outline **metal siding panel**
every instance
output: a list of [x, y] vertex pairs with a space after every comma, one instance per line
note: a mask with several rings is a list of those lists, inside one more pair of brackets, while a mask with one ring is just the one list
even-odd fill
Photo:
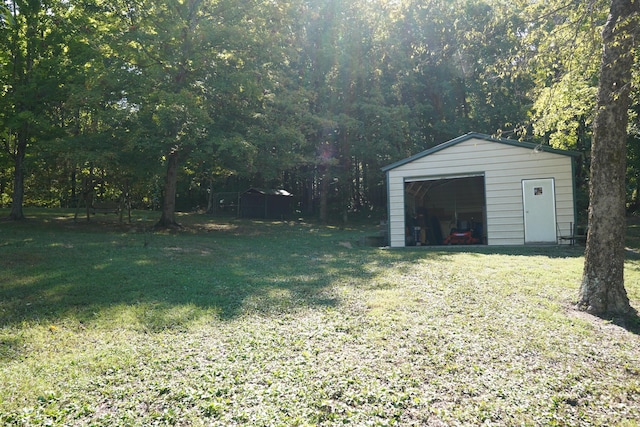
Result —
[[491, 219], [497, 221], [504, 221], [512, 219], [512, 221], [521, 222], [521, 218], [523, 214], [523, 210], [522, 209], [518, 210], [493, 210], [492, 212]]
[[407, 171], [423, 170], [436, 170], [440, 168], [448, 168], [457, 165], [462, 165], [476, 169], [478, 165], [488, 166], [493, 165], [506, 165], [518, 163], [542, 162], [560, 164], [570, 164], [570, 158], [559, 154], [540, 152], [536, 153], [532, 150], [520, 147], [507, 146], [488, 141], [467, 141], [457, 145], [406, 164], [393, 170], [406, 175]]
[[388, 221], [389, 233], [389, 243], [391, 247], [404, 247], [404, 179], [403, 174], [396, 170], [387, 172], [387, 181], [389, 204], [390, 204]]
[[493, 237], [488, 239], [488, 246], [520, 246], [524, 245], [524, 239], [517, 237]]

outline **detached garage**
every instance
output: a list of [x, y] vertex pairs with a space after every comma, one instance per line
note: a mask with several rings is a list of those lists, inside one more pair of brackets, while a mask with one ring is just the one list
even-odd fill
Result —
[[471, 244], [503, 245], [556, 244], [560, 236], [570, 235], [576, 219], [573, 160], [579, 153], [559, 150], [546, 146], [506, 139], [497, 139], [483, 134], [469, 133], [383, 168], [387, 179], [389, 243], [393, 247], [412, 245]]

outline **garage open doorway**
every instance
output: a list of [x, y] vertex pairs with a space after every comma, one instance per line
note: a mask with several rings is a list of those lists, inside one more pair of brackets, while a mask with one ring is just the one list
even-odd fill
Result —
[[417, 245], [478, 244], [486, 244], [486, 213], [485, 180], [484, 173], [463, 176], [405, 179], [405, 234], [407, 246]]

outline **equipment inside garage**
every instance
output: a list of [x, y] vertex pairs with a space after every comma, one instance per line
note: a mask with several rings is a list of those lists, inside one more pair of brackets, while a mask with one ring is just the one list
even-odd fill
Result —
[[479, 244], [484, 244], [486, 240], [484, 233], [486, 219], [485, 182], [484, 174], [473, 176], [428, 178], [412, 180], [405, 182], [405, 224], [407, 245]]

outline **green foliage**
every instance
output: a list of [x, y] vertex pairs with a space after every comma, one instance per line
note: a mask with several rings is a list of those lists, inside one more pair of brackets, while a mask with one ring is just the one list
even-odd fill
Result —
[[532, 91], [532, 96], [535, 100], [532, 112], [533, 134], [542, 137], [554, 147], [587, 151], [590, 145], [591, 127], [595, 106], [601, 48], [600, 32], [608, 11], [606, 1], [597, 1], [588, 5], [580, 2], [567, 5], [557, 2], [535, 2], [528, 7], [527, 11], [533, 19], [524, 38], [524, 44], [530, 46], [530, 52], [524, 59], [529, 63], [530, 71], [536, 84]]
[[539, 97], [533, 107], [534, 113], [534, 121], [533, 130], [535, 135], [548, 138], [549, 144], [555, 148], [575, 150], [584, 148], [584, 139], [590, 139], [590, 132], [586, 131], [591, 127], [596, 101], [597, 86], [590, 81], [586, 81], [579, 75], [568, 73], [563, 76], [560, 81], [552, 86], [541, 90]]
[[[20, 143], [26, 150], [25, 203], [48, 205], [73, 198], [75, 182], [72, 178], [93, 167], [105, 172], [115, 194], [127, 184], [139, 202], [156, 197], [167, 155], [180, 151], [179, 186], [203, 193], [209, 178], [234, 176], [240, 183], [289, 188], [309, 212], [326, 196], [336, 212], [359, 211], [384, 206], [382, 166], [469, 131], [535, 140], [588, 153], [600, 50], [600, 29], [606, 18], [606, 0], [588, 2], [468, 0], [336, 1], [236, 2], [229, 0], [54, 1], [47, 3], [12, 0], [0, 12], [0, 140], [3, 152], [0, 162], [14, 164]], [[8, 171], [1, 181], [5, 197], [12, 196], [12, 177]], [[321, 184], [324, 178], [340, 182], [327, 189]], [[579, 168], [579, 182], [585, 181], [585, 173]]]

